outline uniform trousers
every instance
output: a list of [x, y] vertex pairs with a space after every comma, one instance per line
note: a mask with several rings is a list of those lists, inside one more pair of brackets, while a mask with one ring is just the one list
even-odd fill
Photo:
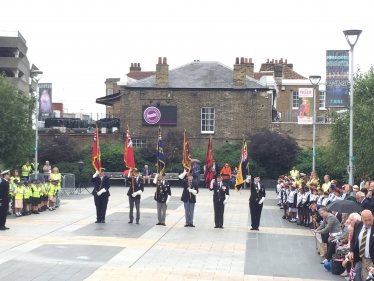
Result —
[[195, 203], [186, 202], [184, 203], [185, 213], [186, 225], [188, 225], [193, 224], [194, 212]]
[[256, 229], [258, 228], [260, 224], [260, 220], [263, 206], [263, 204], [259, 204], [258, 202], [250, 202], [251, 223], [252, 228]]
[[0, 227], [4, 227], [6, 223], [8, 208], [8, 202], [3, 200], [1, 205], [0, 208]]
[[158, 220], [159, 223], [165, 223], [165, 220], [167, 207], [166, 203], [163, 203], [157, 202], [157, 206]]
[[96, 208], [97, 217], [97, 221], [104, 221], [105, 219], [107, 207], [108, 201], [108, 195], [104, 193], [105, 194], [103, 194], [99, 196], [96, 194], [94, 194], [94, 200]]
[[136, 221], [139, 221], [140, 217], [140, 198], [135, 198], [130, 195], [129, 198], [129, 207], [130, 209], [129, 218], [131, 222], [134, 220], [133, 211], [134, 205], [135, 203], [136, 213]]
[[215, 222], [215, 226], [223, 226], [224, 207], [224, 205], [222, 201], [218, 201], [220, 202], [214, 202], [214, 206]]

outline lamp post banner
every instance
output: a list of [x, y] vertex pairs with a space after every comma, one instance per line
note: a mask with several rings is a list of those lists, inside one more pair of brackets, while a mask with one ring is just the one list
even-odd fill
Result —
[[349, 78], [349, 50], [327, 50], [326, 53], [326, 108], [334, 108], [332, 107], [341, 108], [348, 107], [349, 93], [350, 89]]
[[299, 88], [299, 98], [298, 119], [298, 124], [313, 124], [313, 118], [314, 114], [313, 107], [314, 102], [313, 97], [313, 88]]
[[42, 117], [52, 117], [53, 110], [52, 105], [52, 83], [39, 83], [39, 116]]

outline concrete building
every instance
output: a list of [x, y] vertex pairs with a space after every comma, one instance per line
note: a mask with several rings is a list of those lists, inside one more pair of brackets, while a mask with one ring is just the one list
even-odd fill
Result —
[[[5, 72], [6, 76], [11, 78], [14, 85], [23, 92], [28, 93], [30, 92], [30, 65], [29, 61], [27, 57], [27, 49], [26, 41], [19, 31], [0, 31], [0, 73]], [[32, 90], [36, 89], [35, 82], [32, 86]]]

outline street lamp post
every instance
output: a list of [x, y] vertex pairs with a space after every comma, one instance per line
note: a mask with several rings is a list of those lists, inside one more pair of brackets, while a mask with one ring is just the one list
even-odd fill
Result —
[[37, 85], [35, 97], [35, 145], [34, 149], [35, 153], [34, 171], [35, 179], [37, 178], [38, 168], [38, 118], [39, 92], [39, 80], [42, 78], [43, 72], [39, 70], [32, 70], [31, 73], [33, 78], [36, 82]]
[[313, 75], [308, 77], [311, 83], [313, 86], [313, 97], [314, 101], [313, 120], [313, 131], [312, 150], [312, 171], [315, 171], [315, 164], [316, 152], [315, 148], [316, 136], [316, 94], [315, 87], [318, 86], [319, 83], [321, 79], [321, 76]]
[[[352, 186], [354, 182], [353, 175], [353, 168], [354, 170], [353, 163], [354, 159], [353, 150], [353, 115], [354, 113], [353, 108], [354, 98], [353, 100], [354, 88], [354, 84], [353, 86], [354, 80], [353, 81], [354, 73], [354, 48], [358, 40], [360, 35], [362, 32], [362, 30], [345, 30], [343, 32], [347, 41], [351, 48], [350, 50], [351, 52], [351, 60], [350, 83], [350, 99], [349, 110], [350, 114], [349, 133], [349, 165], [348, 169], [349, 177], [348, 184]], [[350, 35], [353, 39], [353, 44], [350, 40]]]

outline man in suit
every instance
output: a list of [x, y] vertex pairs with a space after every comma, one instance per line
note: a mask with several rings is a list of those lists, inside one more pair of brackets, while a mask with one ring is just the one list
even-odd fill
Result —
[[356, 193], [356, 196], [357, 204], [358, 202], [363, 209], [364, 210], [370, 210], [373, 214], [373, 204], [368, 200], [363, 192], [360, 191]]
[[327, 243], [328, 242], [328, 238], [331, 234], [332, 237], [341, 231], [341, 225], [339, 221], [336, 216], [328, 212], [327, 208], [325, 207], [321, 207], [318, 211], [320, 216], [324, 219], [321, 225], [317, 228], [315, 232], [319, 234], [321, 234], [323, 243]]
[[193, 176], [190, 172], [188, 175], [188, 179], [183, 183], [183, 190], [181, 199], [184, 203], [185, 215], [186, 225], [185, 223], [184, 227], [196, 227], [193, 223], [194, 213], [194, 209], [196, 201], [196, 196], [199, 190], [198, 189], [198, 183], [195, 181], [193, 181]]
[[260, 176], [255, 176], [254, 181], [251, 185], [250, 187], [251, 193], [249, 200], [249, 204], [251, 216], [251, 224], [252, 228], [249, 230], [259, 230], [259, 228], [261, 216], [263, 205], [264, 199], [265, 201], [266, 194], [264, 186], [260, 183]]
[[136, 212], [136, 224], [139, 224], [140, 214], [140, 205], [141, 195], [143, 191], [144, 193], [144, 185], [143, 180], [139, 175], [139, 171], [135, 168], [134, 175], [128, 178], [128, 182], [130, 186], [127, 195], [129, 198], [129, 206], [130, 210], [129, 217], [129, 222], [127, 223], [133, 223], [134, 218], [133, 213], [134, 204], [135, 204]]
[[9, 186], [10, 171], [6, 170], [1, 173], [2, 179], [0, 183], [0, 229], [1, 231], [8, 230], [9, 228], [5, 226], [7, 217], [9, 201], [8, 202]]
[[92, 194], [94, 196], [94, 200], [96, 208], [97, 219], [94, 223], [105, 223], [105, 217], [107, 208], [108, 200], [110, 195], [109, 191], [110, 185], [109, 177], [105, 176], [105, 169], [101, 167], [101, 171], [96, 171], [91, 180], [95, 184], [94, 187]]
[[362, 262], [362, 279], [364, 280], [367, 278], [369, 270], [374, 272], [373, 264], [374, 262], [374, 249], [373, 245], [374, 239], [374, 233], [373, 216], [370, 210], [363, 210], [361, 216], [361, 222], [356, 222], [350, 246], [350, 257], [356, 265], [360, 262]]
[[227, 183], [222, 182], [222, 177], [219, 173], [219, 175], [217, 175], [217, 181], [214, 181], [209, 187], [210, 190], [213, 191], [214, 217], [215, 215], [215, 227], [213, 228], [223, 228], [224, 209], [225, 205], [228, 201], [229, 197], [229, 186]]
[[165, 173], [162, 173], [160, 181], [159, 179], [156, 186], [156, 190], [154, 198], [157, 202], [158, 223], [155, 225], [161, 225], [166, 226], [165, 222], [166, 212], [167, 206], [170, 200], [171, 196], [171, 192], [170, 183], [166, 180], [165, 179]]

